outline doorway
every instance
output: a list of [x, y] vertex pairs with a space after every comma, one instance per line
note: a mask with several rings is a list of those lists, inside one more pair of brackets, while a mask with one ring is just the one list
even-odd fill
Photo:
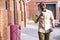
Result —
[[56, 4], [46, 4], [46, 7], [47, 9], [52, 11], [54, 16], [54, 19], [56, 19]]

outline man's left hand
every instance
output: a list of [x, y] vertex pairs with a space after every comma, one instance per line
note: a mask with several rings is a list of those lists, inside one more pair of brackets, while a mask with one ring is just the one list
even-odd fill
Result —
[[51, 28], [52, 33], [54, 30], [54, 28]]

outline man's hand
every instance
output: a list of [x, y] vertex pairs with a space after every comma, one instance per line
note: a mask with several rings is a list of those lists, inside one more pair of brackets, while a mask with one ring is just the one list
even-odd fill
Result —
[[53, 33], [55, 27], [55, 23], [53, 21], [52, 23], [52, 28], [51, 29]]
[[51, 28], [52, 33], [54, 30], [54, 28]]

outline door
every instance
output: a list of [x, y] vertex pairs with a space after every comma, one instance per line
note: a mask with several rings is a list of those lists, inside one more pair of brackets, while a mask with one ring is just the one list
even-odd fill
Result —
[[52, 11], [54, 16], [54, 19], [56, 19], [56, 4], [46, 4], [46, 8]]

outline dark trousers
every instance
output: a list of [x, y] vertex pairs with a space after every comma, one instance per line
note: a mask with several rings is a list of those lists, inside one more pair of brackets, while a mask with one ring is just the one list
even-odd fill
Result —
[[39, 40], [49, 40], [50, 36], [50, 33], [44, 33], [38, 32], [39, 38]]

